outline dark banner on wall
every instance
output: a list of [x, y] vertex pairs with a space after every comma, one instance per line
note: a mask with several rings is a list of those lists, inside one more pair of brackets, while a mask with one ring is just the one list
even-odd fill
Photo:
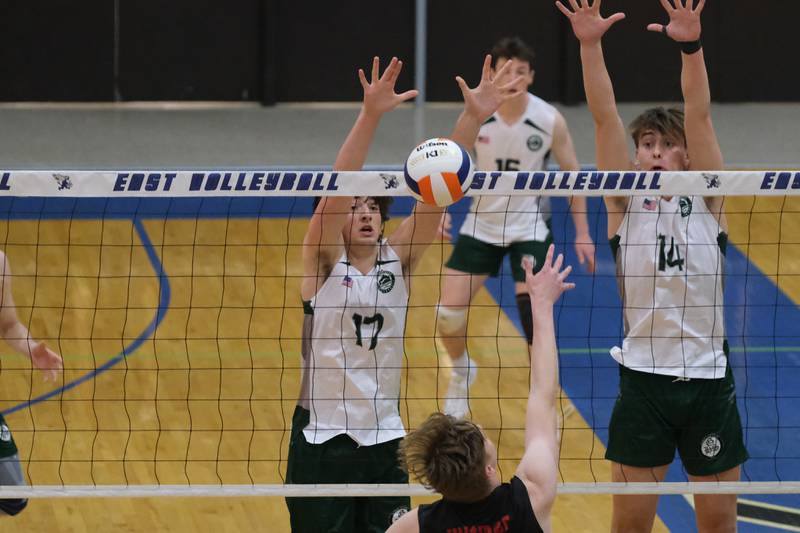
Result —
[[[378, 2], [367, 0], [340, 2], [300, 2], [289, 0], [173, 0], [166, 2], [155, 0], [32, 0], [5, 3], [0, 22], [5, 44], [0, 49], [0, 101], [208, 100], [278, 102], [309, 101], [358, 101], [362, 95], [355, 71], [360, 67], [368, 70], [374, 54], [386, 61], [395, 54], [406, 62], [398, 85], [404, 89], [413, 86], [415, 2]], [[548, 100], [570, 103], [584, 102], [579, 47], [566, 20], [551, 2], [522, 2], [510, 0], [448, 2], [428, 0], [427, 98], [432, 101], [456, 101], [461, 98], [453, 77], [458, 74], [472, 84], [478, 81], [482, 57], [501, 36], [520, 36], [536, 50], [534, 92]], [[713, 99], [720, 101], [800, 101], [800, 57], [793, 52], [796, 20], [800, 19], [800, 4], [783, 1], [708, 0], [703, 17], [703, 40]], [[680, 101], [680, 56], [677, 45], [661, 35], [645, 30], [648, 23], [668, 20], [659, 0], [603, 0], [603, 13], [625, 11], [627, 18], [614, 26], [602, 41], [618, 101]]]

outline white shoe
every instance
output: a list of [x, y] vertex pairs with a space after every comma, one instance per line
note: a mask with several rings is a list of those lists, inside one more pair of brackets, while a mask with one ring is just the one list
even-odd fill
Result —
[[478, 367], [474, 360], [467, 356], [467, 366], [456, 366], [452, 367], [449, 387], [445, 396], [444, 413], [457, 418], [465, 418], [469, 413], [469, 389], [476, 379]]

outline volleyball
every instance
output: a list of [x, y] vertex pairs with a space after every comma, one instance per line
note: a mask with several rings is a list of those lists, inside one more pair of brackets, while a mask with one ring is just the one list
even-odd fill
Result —
[[472, 161], [469, 154], [457, 143], [447, 138], [434, 138], [425, 141], [414, 148], [408, 157], [404, 169], [405, 181], [410, 194], [415, 198], [420, 201], [442, 207], [447, 206], [461, 199], [471, 183]]

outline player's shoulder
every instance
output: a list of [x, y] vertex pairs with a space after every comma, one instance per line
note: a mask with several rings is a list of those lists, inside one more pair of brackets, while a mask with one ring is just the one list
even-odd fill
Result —
[[528, 110], [534, 110], [545, 111], [550, 113], [557, 114], [559, 113], [557, 109], [554, 105], [550, 103], [538, 96], [532, 93], [528, 93]]
[[541, 123], [542, 127], [552, 130], [556, 122], [557, 118], [561, 116], [560, 113], [556, 107], [543, 99], [531, 93], [528, 93], [528, 105], [526, 109], [526, 115], [531, 119], [538, 124]]

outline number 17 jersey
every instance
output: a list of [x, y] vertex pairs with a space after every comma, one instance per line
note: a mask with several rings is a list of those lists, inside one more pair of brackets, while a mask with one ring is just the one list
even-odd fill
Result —
[[370, 271], [364, 274], [350, 264], [345, 252], [333, 267], [330, 274], [312, 300], [306, 303], [303, 336], [303, 381], [299, 405], [310, 410], [310, 422], [303, 431], [308, 443], [318, 444], [345, 433], [360, 445], [373, 445], [404, 437], [405, 431], [399, 412], [400, 387], [404, 349], [404, 336], [408, 297], [400, 258], [384, 240], [380, 245], [376, 263]]

